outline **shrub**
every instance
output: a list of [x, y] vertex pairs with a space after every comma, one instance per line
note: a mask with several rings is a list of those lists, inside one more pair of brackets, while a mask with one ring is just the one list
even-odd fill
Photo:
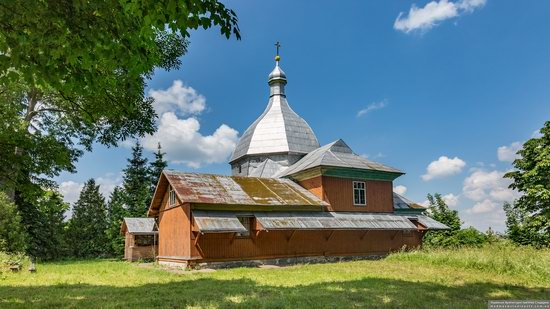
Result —
[[27, 236], [23, 225], [21, 216], [18, 211], [16, 206], [4, 192], [0, 191], [0, 251], [4, 251], [10, 253], [23, 252], [26, 248], [26, 242]]

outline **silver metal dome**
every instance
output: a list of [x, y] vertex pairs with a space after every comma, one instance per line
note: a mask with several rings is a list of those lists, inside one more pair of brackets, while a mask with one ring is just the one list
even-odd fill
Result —
[[269, 76], [270, 94], [269, 102], [267, 107], [257, 120], [245, 131], [238, 143], [231, 158], [230, 164], [246, 156], [254, 156], [272, 154], [306, 154], [319, 147], [319, 143], [313, 131], [306, 121], [295, 113], [291, 108], [287, 102], [284, 90], [284, 86], [287, 82], [286, 75], [279, 66], [278, 60], [276, 66]]

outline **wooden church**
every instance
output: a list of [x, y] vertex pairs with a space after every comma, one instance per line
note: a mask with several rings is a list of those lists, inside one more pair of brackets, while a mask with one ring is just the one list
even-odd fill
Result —
[[267, 108], [244, 133], [238, 143], [230, 161], [232, 176], [192, 173], [170, 170], [165, 170], [160, 177], [148, 214], [157, 224], [150, 232], [158, 233], [157, 261], [162, 264], [186, 266], [202, 263], [253, 260], [272, 262], [293, 259], [382, 256], [396, 249], [420, 247], [425, 231], [433, 229], [448, 229], [444, 225], [424, 215], [426, 209], [393, 192], [393, 181], [404, 173], [400, 170], [371, 161], [355, 154], [344, 141], [340, 139], [321, 147], [309, 124], [292, 110], [285, 95], [286, 75], [280, 67], [277, 55], [275, 68], [269, 75], [270, 96]]

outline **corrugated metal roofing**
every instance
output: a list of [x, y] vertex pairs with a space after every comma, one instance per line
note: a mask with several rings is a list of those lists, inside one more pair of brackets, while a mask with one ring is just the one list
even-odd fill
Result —
[[305, 205], [318, 206], [325, 206], [329, 205], [307, 190], [290, 180], [282, 179], [229, 176], [208, 174], [187, 173], [169, 170], [163, 172], [169, 183], [175, 190], [181, 202], [186, 203], [214, 204], [235, 205], [270, 205], [301, 206]]
[[129, 233], [134, 234], [151, 234], [156, 233], [155, 222], [155, 218], [129, 218], [127, 217], [123, 219]]
[[419, 223], [426, 227], [427, 229], [438, 230], [445, 230], [450, 229], [449, 227], [444, 224], [433, 219], [427, 216], [422, 215], [418, 215], [414, 217], [416, 217]]
[[350, 212], [343, 213], [339, 212], [249, 212], [245, 213], [233, 212], [203, 211], [193, 211], [193, 215], [201, 232], [208, 232], [212, 233], [221, 232], [242, 232], [244, 228], [237, 218], [239, 215], [254, 216], [265, 230], [271, 230], [380, 230], [417, 230], [416, 226], [405, 216], [389, 214], [360, 213]]
[[246, 232], [246, 228], [242, 225], [234, 213], [228, 212], [217, 212], [197, 211], [193, 211], [193, 217], [198, 227], [200, 232], [205, 233], [212, 233], [235, 232]]
[[278, 212], [270, 213], [255, 213], [254, 215], [263, 227], [268, 230], [306, 229], [306, 230], [327, 229], [346, 230], [357, 229], [380, 230], [416, 230], [416, 227], [407, 217], [389, 214], [357, 213], [350, 212], [346, 213], [338, 212], [320, 212], [296, 213], [290, 212], [282, 213]]
[[408, 199], [401, 195], [394, 192], [393, 193], [393, 199], [394, 209], [411, 209], [409, 208], [418, 209], [426, 209], [426, 208]]
[[381, 171], [404, 174], [399, 170], [364, 158], [358, 155], [354, 154], [350, 147], [341, 139], [321, 147], [309, 153], [303, 158], [276, 176], [281, 177], [288, 176], [312, 168], [320, 166], [330, 166]]

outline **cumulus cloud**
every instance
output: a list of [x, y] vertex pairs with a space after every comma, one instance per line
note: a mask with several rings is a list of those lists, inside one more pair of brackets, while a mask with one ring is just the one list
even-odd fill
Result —
[[519, 197], [520, 194], [516, 191], [508, 188], [512, 180], [503, 177], [505, 172], [496, 170], [488, 171], [481, 169], [472, 169], [471, 174], [464, 180], [463, 193], [468, 199], [476, 202], [472, 208], [466, 210], [467, 213], [472, 214], [479, 214], [493, 212], [502, 212], [502, 204], [505, 202], [511, 202]]
[[70, 181], [65, 181], [60, 183], [58, 189], [59, 191], [63, 196], [65, 202], [70, 204], [71, 205], [77, 201], [79, 197], [80, 193], [83, 187], [83, 184], [78, 182]]
[[394, 192], [401, 195], [405, 194], [407, 190], [407, 187], [402, 185], [398, 185], [393, 188], [393, 190]]
[[473, 169], [471, 173], [464, 181], [463, 192], [466, 197], [474, 201], [480, 201], [488, 198], [501, 202], [514, 200], [518, 196], [517, 192], [507, 188], [512, 183], [510, 179], [503, 178], [505, 172], [495, 170], [493, 171], [487, 171], [480, 169]]
[[159, 90], [151, 89], [148, 94], [155, 100], [153, 105], [158, 115], [161, 115], [166, 112], [173, 112], [182, 115], [200, 114], [206, 107], [206, 100], [204, 96], [200, 94], [194, 89], [188, 86], [185, 86], [181, 80], [175, 80], [171, 86], [164, 90]]
[[459, 196], [452, 194], [454, 193], [448, 193], [450, 194], [443, 195], [442, 198], [447, 205], [451, 207], [454, 207], [458, 205], [459, 197]]
[[512, 162], [516, 159], [520, 157], [517, 153], [522, 147], [522, 143], [520, 142], [513, 142], [513, 143], [507, 146], [502, 146], [498, 147], [497, 152], [497, 154], [499, 161], [510, 162]]
[[488, 199], [484, 199], [484, 200], [477, 203], [471, 208], [466, 210], [467, 213], [473, 214], [477, 214], [488, 213], [496, 210], [499, 206], [495, 201]]
[[414, 4], [411, 7], [408, 13], [400, 12], [394, 23], [394, 29], [407, 33], [417, 30], [421, 30], [426, 31], [436, 26], [441, 22], [448, 19], [456, 17], [464, 13], [468, 13], [472, 12], [476, 9], [482, 7], [486, 2], [486, 0], [465, 0], [455, 1], [441, 0], [439, 1], [435, 0], [428, 3], [423, 7], [419, 8]]
[[238, 140], [238, 132], [225, 124], [221, 124], [211, 135], [203, 135], [200, 131], [200, 122], [196, 116], [202, 113], [206, 108], [206, 98], [190, 86], [185, 86], [183, 82], [176, 79], [169, 88], [162, 90], [149, 90], [149, 95], [155, 99], [154, 107], [159, 116], [158, 130], [154, 134], [143, 137], [141, 141], [144, 148], [155, 152], [159, 141], [166, 153], [166, 158], [169, 162], [177, 164], [184, 164], [192, 168], [198, 168], [205, 164], [225, 162], [235, 147]]
[[[72, 208], [73, 204], [77, 202], [81, 191], [84, 186], [84, 183], [70, 180], [61, 182], [58, 186], [58, 190], [63, 196], [63, 200], [71, 206], [66, 214], [66, 218], [72, 217]], [[100, 185], [99, 191], [105, 198], [108, 201], [115, 187], [122, 184], [122, 175], [120, 174], [109, 173], [103, 176], [95, 178], [96, 184]]]
[[217, 128], [212, 135], [203, 135], [199, 132], [200, 128], [200, 122], [195, 118], [180, 119], [172, 111], [162, 114], [157, 132], [142, 139], [142, 143], [145, 149], [155, 151], [159, 141], [166, 153], [166, 159], [173, 163], [182, 163], [193, 168], [197, 168], [206, 163], [216, 163], [225, 162], [235, 147], [238, 139], [238, 132], [224, 124]]
[[426, 174], [422, 175], [421, 177], [424, 181], [428, 181], [436, 178], [440, 178], [453, 175], [460, 173], [466, 164], [463, 160], [457, 157], [452, 158], [452, 159], [446, 156], [440, 156], [439, 159], [430, 163], [427, 168]]
[[381, 109], [387, 106], [387, 102], [385, 99], [384, 101], [376, 102], [370, 104], [365, 108], [362, 109], [357, 112], [357, 117], [360, 117], [365, 115], [372, 111], [376, 110]]

